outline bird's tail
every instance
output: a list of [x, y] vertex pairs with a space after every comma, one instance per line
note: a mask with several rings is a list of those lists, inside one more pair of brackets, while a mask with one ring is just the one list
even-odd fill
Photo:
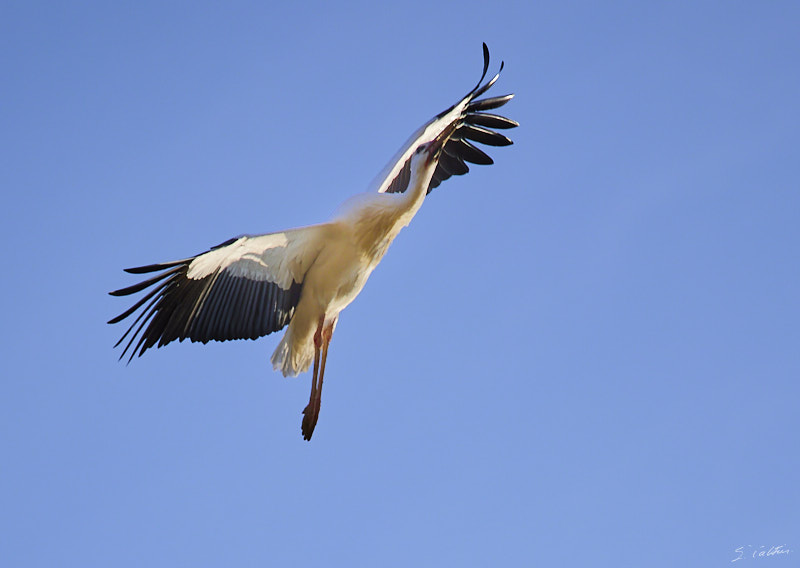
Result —
[[284, 335], [277, 347], [272, 355], [271, 360], [274, 370], [279, 371], [285, 376], [295, 376], [308, 370], [313, 360], [313, 344], [310, 349], [302, 347], [298, 342], [292, 341], [292, 334], [290, 328]]

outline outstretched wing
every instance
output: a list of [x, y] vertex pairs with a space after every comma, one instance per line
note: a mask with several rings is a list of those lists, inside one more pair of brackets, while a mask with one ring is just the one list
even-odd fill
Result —
[[156, 344], [160, 347], [174, 340], [188, 339], [205, 343], [212, 340], [254, 339], [281, 329], [289, 323], [299, 300], [304, 276], [322, 248], [325, 224], [282, 232], [234, 238], [199, 255], [182, 260], [127, 269], [132, 274], [160, 273], [137, 284], [109, 293], [115, 296], [126, 296], [150, 288], [147, 294], [126, 311], [107, 323], [117, 323], [142, 309], [115, 347], [130, 337], [120, 359], [132, 348], [129, 361]]
[[513, 143], [510, 139], [492, 129], [506, 129], [518, 126], [517, 122], [501, 116], [485, 112], [505, 105], [515, 95], [511, 94], [478, 100], [497, 80], [503, 68], [502, 61], [498, 73], [482, 87], [481, 83], [486, 75], [489, 63], [489, 50], [483, 43], [484, 65], [482, 76], [476, 86], [460, 101], [435, 117], [416, 131], [392, 159], [373, 182], [371, 189], [383, 193], [402, 193], [407, 189], [410, 177], [410, 158], [417, 147], [433, 140], [446, 130], [452, 131], [442, 150], [427, 193], [453, 175], [463, 175], [469, 171], [466, 162], [487, 165], [494, 163], [490, 157], [471, 142], [476, 142], [492, 146], [505, 146]]

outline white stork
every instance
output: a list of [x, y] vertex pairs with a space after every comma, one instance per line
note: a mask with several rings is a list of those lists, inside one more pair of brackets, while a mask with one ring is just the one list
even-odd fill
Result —
[[512, 144], [512, 140], [490, 128], [505, 129], [519, 126], [516, 121], [485, 112], [505, 105], [514, 94], [476, 100], [495, 83], [502, 69], [483, 86], [489, 62], [488, 47], [483, 43], [484, 66], [480, 81], [465, 97], [418, 129], [377, 177], [370, 192], [356, 196], [345, 204], [344, 211], [329, 222], [275, 233], [242, 236], [228, 240], [206, 252], [181, 260], [126, 269], [129, 274], [159, 273], [153, 277], [110, 294], [123, 297], [153, 287], [129, 309], [107, 323], [118, 323], [143, 308], [115, 347], [131, 334], [120, 360], [130, 350], [130, 360], [156, 345], [160, 347], [178, 339], [204, 342], [257, 338], [288, 327], [271, 358], [273, 368], [290, 377], [306, 371], [314, 360], [310, 400], [304, 410], [301, 429], [304, 439], [310, 440], [318, 419], [327, 352], [340, 312], [353, 301], [399, 231], [411, 221], [429, 192], [449, 177], [469, 172], [466, 163], [493, 164], [492, 159], [469, 140], [498, 147]]

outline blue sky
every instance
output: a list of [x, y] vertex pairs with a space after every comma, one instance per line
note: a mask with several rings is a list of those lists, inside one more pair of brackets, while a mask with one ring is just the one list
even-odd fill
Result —
[[[248, 3], [6, 2], [0, 10], [0, 154], [3, 192], [2, 373], [0, 384], [0, 558], [6, 566], [632, 566], [796, 566], [800, 557], [799, 264], [800, 7], [793, 2], [612, 2], [462, 3], [277, 7]], [[123, 329], [104, 324], [129, 304], [106, 293], [134, 282], [121, 268], [187, 257], [238, 234], [268, 232], [323, 221], [349, 196], [363, 189], [413, 130], [468, 91], [480, 75], [482, 41], [507, 65], [493, 94], [517, 93], [503, 111], [522, 125], [510, 133], [516, 145], [491, 151], [496, 163], [441, 184], [392, 247], [358, 299], [343, 312], [330, 350], [320, 422], [310, 444], [299, 436], [311, 376], [285, 380], [268, 365], [279, 335], [250, 342], [169, 345], [125, 366], [111, 348]], [[751, 553], [781, 545], [791, 553], [753, 560]]]

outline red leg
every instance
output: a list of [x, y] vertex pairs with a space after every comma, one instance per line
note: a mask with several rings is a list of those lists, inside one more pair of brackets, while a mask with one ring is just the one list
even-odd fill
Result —
[[321, 380], [318, 382], [323, 331], [324, 315], [320, 319], [318, 326], [313, 338], [315, 352], [310, 399], [308, 404], [303, 411], [304, 416], [302, 421], [301, 428], [302, 433], [305, 440], [310, 440], [317, 421], [319, 410], [319, 398], [321, 394]]
[[[317, 334], [315, 334], [315, 367], [314, 371], [315, 379], [309, 403], [303, 412], [304, 416], [302, 424], [302, 431], [305, 439], [310, 440], [318, 419], [321, 406], [321, 395], [328, 349], [329, 344], [331, 339], [336, 320], [334, 320], [327, 325], [323, 327], [322, 320]], [[319, 334], [321, 345], [318, 345], [317, 340]]]

